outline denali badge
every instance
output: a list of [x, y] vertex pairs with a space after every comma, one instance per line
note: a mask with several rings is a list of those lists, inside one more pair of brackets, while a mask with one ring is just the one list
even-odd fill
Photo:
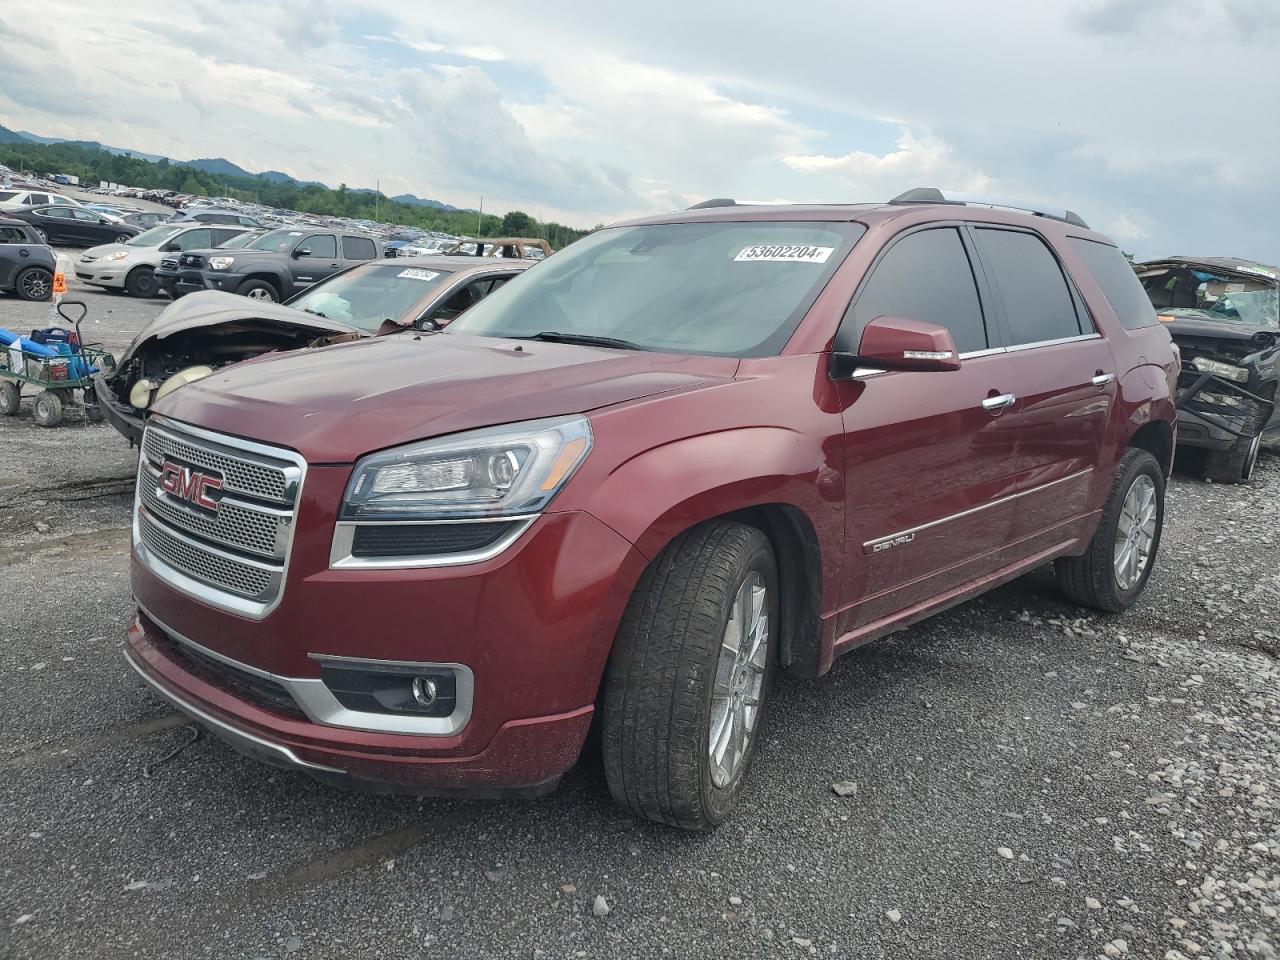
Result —
[[864, 553], [879, 553], [897, 546], [912, 542], [914, 539], [914, 533], [906, 533], [891, 538], [866, 544], [864, 547]]
[[217, 511], [219, 502], [212, 496], [222, 490], [223, 480], [218, 474], [208, 473], [167, 460], [164, 462], [158, 485], [160, 489], [172, 496], [209, 511]]

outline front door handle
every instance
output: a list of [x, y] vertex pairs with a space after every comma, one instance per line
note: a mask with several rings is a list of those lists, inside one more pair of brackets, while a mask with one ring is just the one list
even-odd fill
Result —
[[1099, 369], [1092, 379], [1093, 386], [1104, 387], [1115, 380], [1115, 375], [1111, 373], [1105, 373]]
[[1016, 401], [1015, 395], [1011, 394], [1000, 394], [1002, 395], [992, 396], [987, 398], [982, 401], [982, 407], [989, 412], [999, 410], [1013, 405]]

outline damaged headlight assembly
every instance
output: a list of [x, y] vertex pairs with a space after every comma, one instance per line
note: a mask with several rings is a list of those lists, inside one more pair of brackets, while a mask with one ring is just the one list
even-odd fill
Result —
[[331, 561], [334, 567], [391, 567], [436, 566], [480, 561], [495, 555], [518, 538], [574, 474], [592, 448], [590, 422], [583, 416], [569, 416], [481, 429], [375, 453], [358, 462], [348, 485], [335, 532]]
[[1207, 373], [1240, 383], [1248, 382], [1250, 372], [1245, 368], [1231, 364], [1202, 357], [1195, 357], [1192, 361], [1193, 366], [1202, 373]]

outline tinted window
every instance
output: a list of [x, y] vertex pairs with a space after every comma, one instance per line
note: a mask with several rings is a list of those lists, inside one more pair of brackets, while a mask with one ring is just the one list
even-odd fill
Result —
[[103, 219], [100, 215], [90, 210], [78, 208], [70, 208], [71, 216], [77, 220], [95, 223], [100, 223]]
[[50, 203], [49, 195], [32, 193], [28, 195], [24, 202], [25, 204], [35, 206]]
[[337, 257], [337, 248], [335, 236], [329, 235], [315, 235], [307, 238], [299, 245], [299, 250], [308, 249], [312, 258], [327, 258], [331, 259]]
[[854, 303], [841, 331], [840, 349], [855, 353], [863, 329], [870, 320], [883, 316], [913, 319], [936, 324], [949, 329], [958, 350], [963, 353], [985, 349], [989, 345], [972, 266], [958, 232], [953, 228], [940, 228], [910, 234], [893, 245], [876, 266]]
[[234, 228], [215, 228], [211, 231], [212, 235], [211, 246], [217, 246], [230, 239], [243, 233], [244, 231]]
[[35, 212], [39, 216], [61, 219], [72, 219], [72, 213], [70, 208], [62, 207], [54, 207]]
[[1035, 343], [1081, 335], [1082, 329], [1074, 299], [1059, 263], [1042, 240], [1030, 233], [981, 228], [975, 231], [980, 256], [991, 272], [1005, 305], [1011, 336], [1010, 345]]
[[247, 227], [254, 227], [258, 226], [258, 222], [252, 218], [246, 217], [238, 217], [233, 221], [231, 221]]
[[1111, 307], [1123, 326], [1130, 329], [1154, 325], [1158, 323], [1152, 303], [1131, 266], [1117, 247], [1079, 238], [1072, 238], [1072, 244], [1101, 288]]
[[0, 191], [0, 202], [7, 201], [17, 196], [17, 192], [13, 191]]
[[174, 240], [183, 251], [213, 247], [212, 233], [211, 229], [196, 229], [185, 232]]
[[23, 231], [18, 228], [10, 226], [0, 226], [0, 244], [17, 244], [26, 243], [27, 239]]
[[373, 241], [366, 238], [345, 236], [342, 239], [343, 253], [344, 259], [355, 260], [367, 260], [375, 258], [376, 250]]

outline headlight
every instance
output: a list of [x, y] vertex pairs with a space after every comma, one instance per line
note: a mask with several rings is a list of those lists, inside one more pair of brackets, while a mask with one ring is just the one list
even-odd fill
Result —
[[1249, 373], [1247, 369], [1228, 363], [1213, 360], [1203, 357], [1195, 357], [1192, 361], [1192, 365], [1202, 373], [1208, 373], [1237, 382], [1248, 382]]
[[227, 270], [234, 264], [234, 257], [224, 256], [212, 257], [209, 260], [209, 265], [212, 270]]
[[389, 450], [366, 457], [357, 464], [345, 496], [341, 514], [342, 520], [410, 520], [520, 515], [540, 511], [566, 483], [591, 449], [592, 437], [588, 420], [580, 415], [488, 428]]
[[98, 262], [104, 262], [117, 261], [125, 258], [129, 255], [128, 251], [119, 250], [105, 255], [98, 258]]

